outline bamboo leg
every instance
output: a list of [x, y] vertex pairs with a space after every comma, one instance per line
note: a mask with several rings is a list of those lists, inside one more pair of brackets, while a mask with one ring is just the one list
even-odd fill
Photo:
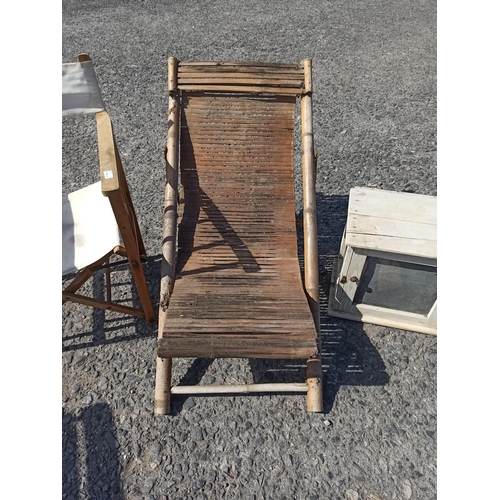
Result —
[[[166, 160], [166, 181], [163, 228], [162, 254], [163, 254], [162, 264], [160, 294], [160, 306], [158, 328], [158, 338], [162, 338], [166, 319], [166, 313], [175, 278], [175, 262], [177, 219], [178, 185], [179, 125], [179, 101], [175, 94], [177, 87], [177, 60], [171, 56], [168, 61], [168, 69], [169, 79], [168, 88], [169, 92], [168, 107], [169, 130], [167, 135]], [[157, 358], [155, 392], [154, 414], [166, 414], [170, 413], [172, 358]]]
[[165, 415], [170, 413], [171, 403], [171, 380], [172, 358], [161, 358], [157, 357], [156, 366], [155, 396], [154, 407], [154, 414], [161, 415]]
[[323, 402], [322, 379], [321, 358], [314, 358], [307, 361], [307, 374], [306, 372], [308, 390], [307, 393], [307, 410], [311, 412], [316, 412], [320, 413], [323, 412]]
[[302, 136], [302, 156], [303, 178], [304, 208], [304, 255], [305, 285], [306, 293], [317, 331], [318, 356], [307, 361], [307, 382], [308, 386], [307, 401], [308, 411], [317, 412], [323, 412], [322, 383], [320, 325], [319, 296], [318, 254], [317, 239], [316, 201], [315, 184], [316, 180], [317, 152], [314, 148], [313, 129], [312, 82], [312, 67], [310, 59], [305, 59], [303, 63], [304, 69], [305, 93], [302, 97], [301, 102]]
[[316, 162], [317, 154], [314, 149], [313, 130], [313, 123], [311, 65], [311, 59], [303, 60], [305, 80], [305, 89], [307, 93], [303, 95], [301, 99], [302, 145], [303, 190], [304, 204], [304, 273], [305, 289], [318, 334], [320, 330], [319, 311], [319, 286], [318, 263], [317, 231], [315, 182], [316, 176]]

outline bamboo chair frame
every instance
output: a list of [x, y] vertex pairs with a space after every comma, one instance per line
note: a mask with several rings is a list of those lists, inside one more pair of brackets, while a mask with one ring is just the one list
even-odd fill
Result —
[[[117, 146], [110, 117], [104, 109], [95, 114], [97, 131], [101, 188], [103, 196], [107, 197], [112, 208], [122, 240], [123, 244], [115, 247], [92, 264], [80, 270], [72, 281], [62, 292], [62, 303], [73, 302], [97, 308], [135, 316], [143, 318], [150, 324], [155, 323], [156, 317], [143, 268], [142, 263], [146, 261], [147, 257], [135, 211]], [[137, 291], [143, 308], [130, 307], [112, 301], [111, 267], [128, 262]], [[105, 270], [106, 278], [106, 299], [98, 299], [77, 293], [80, 288], [99, 270]], [[90, 61], [88, 54], [79, 54], [78, 62]], [[124, 260], [110, 263], [111, 255], [123, 256]]]
[[[323, 412], [319, 304], [319, 288], [315, 181], [316, 157], [313, 136], [312, 83], [312, 59], [305, 59], [299, 65], [257, 64], [262, 70], [262, 76], [246, 78], [246, 68], [256, 66], [249, 63], [179, 63], [177, 59], [170, 57], [168, 61], [168, 131], [165, 151], [166, 167], [166, 182], [163, 227], [163, 255], [160, 300], [154, 414], [169, 414], [172, 394], [231, 394], [265, 392], [307, 392], [307, 410], [314, 412]], [[183, 97], [190, 96], [192, 92], [236, 93], [253, 96], [288, 96], [300, 98], [302, 129], [302, 154], [304, 217], [304, 277], [303, 288], [314, 324], [317, 351], [307, 358], [306, 383], [223, 385], [172, 386], [172, 358], [161, 344], [165, 342], [164, 331], [169, 321], [167, 317], [169, 302], [175, 293], [178, 207], [179, 195], [178, 181], [180, 157], [180, 111]], [[201, 66], [213, 67], [209, 75], [197, 74]], [[231, 69], [236, 80], [228, 81], [226, 64]], [[268, 357], [264, 356], [250, 356], [235, 351], [230, 357]], [[186, 71], [195, 73], [191, 81], [186, 81]], [[301, 356], [272, 356], [278, 359], [288, 359]], [[287, 81], [288, 75], [293, 72], [294, 81]], [[179, 64], [183, 64], [183, 73], [179, 72]], [[186, 354], [190, 357], [208, 357], [198, 355]], [[272, 75], [283, 72], [283, 76]]]

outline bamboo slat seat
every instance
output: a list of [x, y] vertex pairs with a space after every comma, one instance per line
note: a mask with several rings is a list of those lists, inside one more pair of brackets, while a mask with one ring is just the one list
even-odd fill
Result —
[[[319, 359], [317, 300], [305, 292], [298, 261], [294, 196], [294, 162], [293, 149], [296, 97], [309, 92], [305, 87], [303, 66], [237, 63], [178, 63], [170, 58], [169, 77], [175, 71], [176, 86], [170, 81], [169, 119], [180, 124], [180, 131], [170, 133], [167, 145], [167, 163], [168, 177], [165, 208], [164, 249], [165, 262], [162, 286], [158, 350], [157, 399], [161, 399], [161, 392], [170, 390], [169, 373], [161, 378], [162, 363], [175, 357], [302, 359]], [[173, 246], [174, 231], [168, 221], [175, 209], [176, 174], [178, 163], [180, 168], [178, 248], [174, 263]]]

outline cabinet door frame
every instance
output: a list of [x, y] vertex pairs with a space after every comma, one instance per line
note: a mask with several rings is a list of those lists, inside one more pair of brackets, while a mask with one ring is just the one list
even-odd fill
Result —
[[437, 298], [427, 314], [419, 314], [360, 303], [354, 305], [354, 297], [365, 270], [367, 258], [372, 257], [428, 266], [437, 268], [437, 259], [393, 253], [364, 248], [359, 248], [347, 246], [342, 242], [339, 256], [337, 269], [333, 271], [329, 298], [328, 315], [337, 317], [428, 334], [437, 335]]

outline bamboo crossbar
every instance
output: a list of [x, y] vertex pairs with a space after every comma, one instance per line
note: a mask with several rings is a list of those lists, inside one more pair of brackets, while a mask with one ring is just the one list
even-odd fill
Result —
[[286, 393], [307, 392], [308, 388], [307, 383], [270, 383], [266, 384], [227, 385], [209, 385], [187, 386], [174, 386], [171, 390], [172, 394], [181, 394], [185, 395], [192, 394], [238, 394], [261, 393]]
[[198, 84], [179, 84], [179, 90], [196, 92], [203, 91], [232, 92], [241, 93], [262, 94], [285, 95], [293, 96], [302, 93], [303, 89], [296, 87], [287, 87], [279, 86], [273, 87], [269, 86], [247, 85], [229, 85], [227, 81], [225, 85]]
[[231, 66], [253, 68], [266, 68], [289, 69], [297, 69], [300, 67], [296, 64], [276, 63], [254, 62], [244, 62], [240, 61], [226, 62], [215, 62], [180, 62], [178, 65], [180, 73], [184, 68], [202, 67], [206, 67], [210, 68], [217, 67], [226, 67]]

